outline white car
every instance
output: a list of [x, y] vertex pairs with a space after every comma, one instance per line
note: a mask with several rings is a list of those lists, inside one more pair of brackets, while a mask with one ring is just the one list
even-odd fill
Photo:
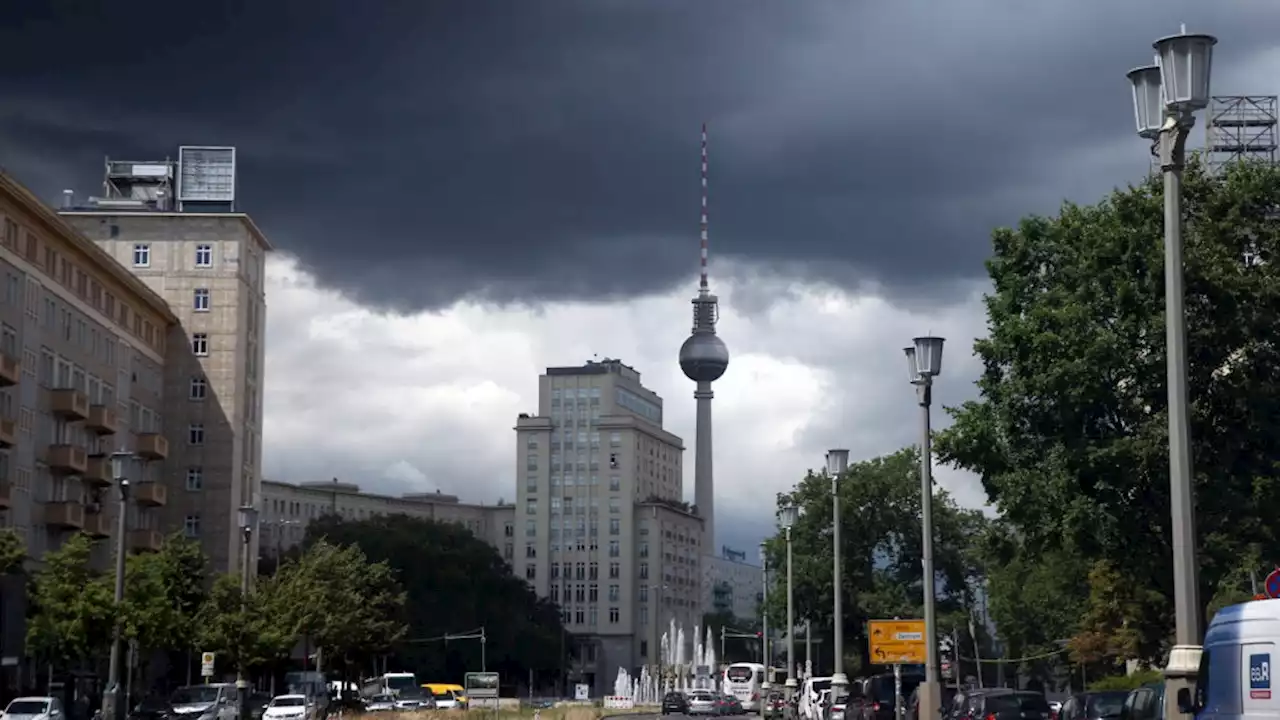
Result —
[[389, 694], [378, 694], [370, 698], [365, 707], [367, 712], [383, 712], [395, 710], [395, 697]]
[[64, 717], [60, 700], [56, 698], [45, 696], [35, 696], [33, 697], [20, 697], [12, 700], [4, 710], [3, 715], [4, 720], [60, 720]]
[[262, 718], [266, 720], [305, 720], [309, 716], [311, 708], [305, 695], [297, 694], [275, 696], [264, 710]]
[[461, 706], [454, 691], [448, 689], [443, 693], [437, 694], [433, 694], [433, 698], [436, 709], [441, 710], [457, 709]]

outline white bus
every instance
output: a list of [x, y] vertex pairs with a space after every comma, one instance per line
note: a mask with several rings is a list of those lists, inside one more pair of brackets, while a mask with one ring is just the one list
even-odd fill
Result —
[[743, 662], [728, 665], [724, 672], [722, 691], [737, 698], [741, 703], [745, 712], [759, 712], [763, 706], [762, 687], [765, 676], [765, 666], [760, 663]]
[[391, 672], [365, 681], [361, 687], [361, 695], [366, 698], [382, 694], [389, 694], [398, 696], [401, 691], [409, 688], [418, 689], [418, 684], [414, 674], [405, 672]]

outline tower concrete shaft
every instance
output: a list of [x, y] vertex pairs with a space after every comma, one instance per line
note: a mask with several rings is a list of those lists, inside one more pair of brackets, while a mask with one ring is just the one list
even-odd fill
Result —
[[694, 395], [696, 403], [695, 472], [694, 482], [695, 488], [695, 503], [703, 523], [702, 553], [707, 554], [715, 554], [715, 529], [712, 433], [712, 400], [714, 395], [709, 381], [698, 381]]

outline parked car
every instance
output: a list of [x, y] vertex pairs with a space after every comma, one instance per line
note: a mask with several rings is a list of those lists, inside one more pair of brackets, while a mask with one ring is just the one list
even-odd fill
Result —
[[9, 702], [3, 713], [4, 720], [65, 720], [65, 715], [61, 701], [56, 698], [48, 696], [28, 696], [16, 698]]
[[663, 698], [661, 704], [661, 715], [674, 714], [688, 714], [689, 706], [688, 700], [682, 693], [676, 692], [668, 692]]
[[1135, 689], [1129, 692], [1121, 711], [1121, 720], [1164, 720], [1165, 688], [1164, 683], [1152, 683]]
[[785, 693], [778, 691], [770, 691], [765, 698], [762, 713], [762, 717], [766, 720], [773, 718], [779, 719], [783, 718], [786, 708]]
[[263, 712], [263, 720], [313, 720], [310, 716], [314, 707], [308, 702], [308, 698], [301, 694], [285, 694], [273, 698]]
[[1077, 693], [1070, 696], [1062, 703], [1058, 712], [1058, 720], [1119, 720], [1124, 706], [1130, 692], [1121, 690]]
[[[868, 677], [863, 687], [864, 698], [862, 703], [860, 720], [896, 720], [895, 677], [891, 672]], [[901, 678], [901, 691], [905, 702], [924, 679], [923, 673], [902, 673]]]
[[1042, 693], [1031, 691], [1017, 691], [1008, 690], [1001, 692], [990, 692], [976, 696], [978, 707], [973, 717], [980, 720], [1050, 720], [1051, 710], [1046, 699]]
[[719, 713], [718, 700], [716, 696], [711, 692], [706, 690], [697, 690], [688, 694], [688, 715], [715, 715]]
[[369, 698], [365, 705], [366, 712], [386, 712], [395, 710], [395, 698], [393, 695], [384, 693], [375, 695]]
[[728, 694], [720, 694], [718, 697], [718, 706], [719, 714], [724, 715], [740, 715], [744, 714], [744, 709], [740, 700], [735, 696]]
[[153, 695], [144, 698], [130, 710], [127, 716], [127, 720], [168, 720], [173, 714], [172, 708], [167, 699], [162, 696]]

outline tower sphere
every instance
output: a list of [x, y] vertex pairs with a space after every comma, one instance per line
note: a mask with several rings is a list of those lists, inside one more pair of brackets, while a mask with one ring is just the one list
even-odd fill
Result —
[[698, 333], [690, 336], [681, 347], [679, 357], [681, 368], [688, 378], [697, 382], [705, 381], [710, 382], [719, 379], [726, 371], [729, 361], [729, 355], [726, 344], [714, 334]]

